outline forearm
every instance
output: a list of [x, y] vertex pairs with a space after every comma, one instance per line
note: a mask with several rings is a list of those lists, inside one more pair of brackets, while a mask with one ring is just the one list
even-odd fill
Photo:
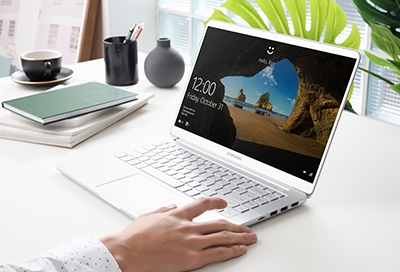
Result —
[[19, 263], [0, 265], [0, 272], [32, 272], [36, 271], [67, 272], [79, 271], [83, 272], [87, 271], [106, 272], [121, 272], [118, 265], [108, 250], [99, 240], [90, 238], [83, 238], [71, 242], [55, 249], [46, 252], [32, 259]]

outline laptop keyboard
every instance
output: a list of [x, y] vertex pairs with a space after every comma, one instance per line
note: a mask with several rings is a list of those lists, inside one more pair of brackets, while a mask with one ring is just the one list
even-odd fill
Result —
[[191, 197], [196, 198], [203, 196], [213, 196], [222, 198], [228, 202], [228, 206], [219, 212], [226, 217], [232, 217], [238, 214], [246, 212], [286, 196], [279, 188], [268, 187], [252, 180], [227, 168], [210, 161], [178, 146], [173, 142], [165, 140], [115, 154], [114, 156], [127, 163], [155, 177]]

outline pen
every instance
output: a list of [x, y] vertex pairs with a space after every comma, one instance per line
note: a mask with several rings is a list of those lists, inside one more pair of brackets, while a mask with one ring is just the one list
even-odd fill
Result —
[[134, 31], [137, 25], [135, 22], [130, 29], [129, 30], [129, 31], [124, 40], [123, 43], [125, 43], [131, 40], [132, 36], [132, 34]]
[[137, 40], [142, 32], [144, 28], [144, 23], [142, 23], [144, 22], [140, 23], [140, 25], [135, 28], [134, 32], [131, 37], [132, 42], [133, 40]]

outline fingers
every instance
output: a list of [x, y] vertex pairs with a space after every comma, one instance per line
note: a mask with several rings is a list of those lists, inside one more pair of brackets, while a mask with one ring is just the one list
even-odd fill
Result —
[[179, 210], [179, 214], [180, 212], [184, 218], [191, 221], [192, 220], [202, 214], [206, 211], [216, 209], [221, 209], [225, 208], [227, 204], [226, 201], [220, 198], [213, 197], [211, 198], [206, 197], [204, 198], [200, 198], [186, 205]]
[[145, 215], [149, 215], [154, 214], [167, 212], [171, 210], [175, 209], [178, 207], [174, 204], [172, 204], [170, 205], [165, 207], [161, 207], [156, 210], [146, 213], [142, 214]]
[[240, 233], [249, 233], [253, 231], [248, 227], [231, 223], [225, 220], [220, 220], [212, 221], [197, 223], [197, 228], [198, 232], [204, 235], [212, 233], [214, 233], [226, 230], [228, 231]]
[[202, 236], [199, 240], [203, 247], [204, 248], [217, 247], [222, 246], [245, 245], [249, 245], [253, 244], [257, 242], [257, 235], [251, 232], [237, 233], [225, 230], [207, 235]]
[[201, 267], [209, 263], [219, 262], [227, 260], [238, 257], [244, 255], [247, 251], [248, 249], [246, 245], [233, 245], [235, 246], [225, 247], [221, 246], [221, 247], [208, 248], [202, 252], [197, 261], [198, 261], [198, 267]]

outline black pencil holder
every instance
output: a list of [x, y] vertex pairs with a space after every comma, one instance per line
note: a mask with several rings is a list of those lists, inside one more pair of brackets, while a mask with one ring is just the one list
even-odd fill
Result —
[[119, 36], [115, 37], [109, 37], [103, 40], [104, 50], [104, 56], [106, 76], [106, 83], [111, 85], [120, 86], [132, 85], [137, 83], [139, 78], [138, 75], [138, 59], [137, 40], [125, 42], [124, 44], [125, 37]]

